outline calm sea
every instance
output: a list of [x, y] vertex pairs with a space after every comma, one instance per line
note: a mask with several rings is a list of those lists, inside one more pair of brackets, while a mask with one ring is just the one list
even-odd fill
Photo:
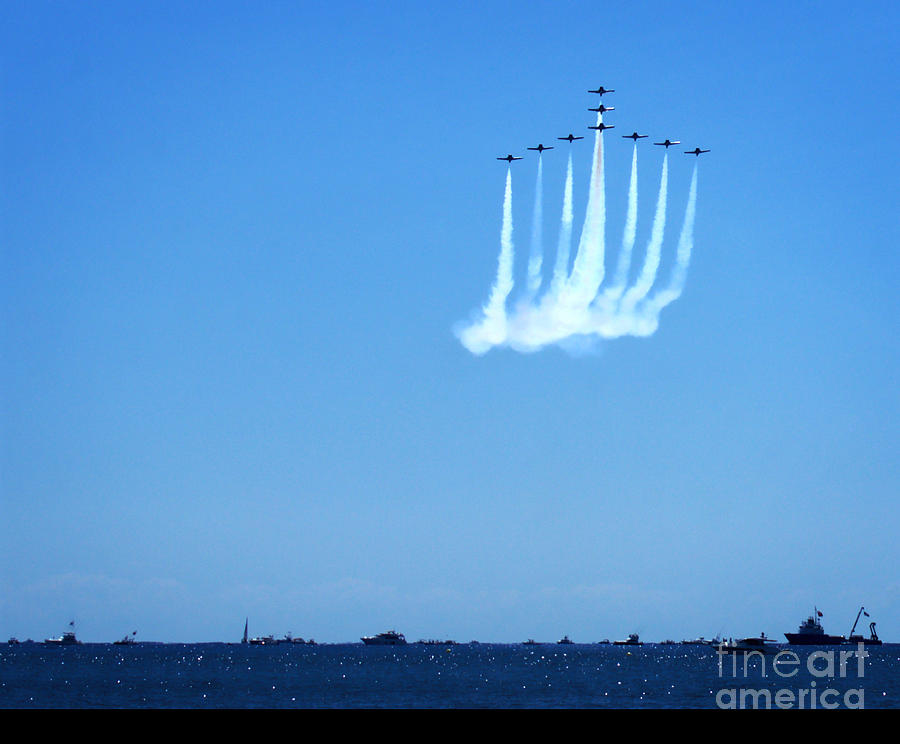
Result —
[[720, 659], [713, 647], [646, 644], [638, 648], [603, 645], [530, 645], [465, 644], [445, 646], [413, 644], [403, 647], [367, 647], [360, 644], [251, 646], [238, 644], [167, 644], [139, 643], [132, 646], [93, 644], [64, 647], [24, 644], [0, 647], [0, 708], [228, 708], [688, 708], [755, 707], [814, 708], [837, 707], [900, 708], [900, 644], [866, 648], [869, 657], [840, 660], [838, 648], [790, 648], [797, 656], [781, 656], [782, 663], [773, 669], [773, 657], [750, 659], [745, 671], [742, 657]]

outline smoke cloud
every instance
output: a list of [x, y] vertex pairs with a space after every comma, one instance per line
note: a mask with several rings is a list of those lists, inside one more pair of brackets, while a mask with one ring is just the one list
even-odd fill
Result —
[[607, 280], [605, 266], [606, 202], [602, 129], [596, 131], [585, 217], [574, 261], [569, 269], [573, 227], [573, 174], [571, 150], [568, 158], [557, 253], [550, 281], [543, 283], [542, 202], [543, 162], [539, 157], [531, 246], [527, 274], [527, 292], [508, 310], [508, 299], [513, 287], [512, 167], [507, 171], [497, 275], [486, 303], [471, 321], [454, 329], [464, 348], [479, 356], [496, 347], [508, 347], [521, 352], [534, 352], [553, 344], [570, 350], [586, 348], [600, 340], [629, 336], [646, 337], [657, 331], [661, 311], [681, 296], [685, 285], [692, 251], [697, 192], [697, 167], [695, 163], [674, 262], [667, 284], [655, 290], [664, 246], [668, 192], [668, 154], [664, 156], [653, 222], [642, 265], [632, 283], [628, 283], [636, 237], [638, 207], [637, 148], [633, 154], [623, 237], [612, 277]]
[[483, 354], [493, 346], [500, 345], [508, 341], [507, 324], [506, 301], [514, 285], [513, 275], [514, 249], [512, 235], [512, 185], [511, 168], [507, 172], [503, 210], [501, 234], [501, 249], [498, 258], [498, 267], [497, 276], [489, 298], [482, 310], [481, 317], [471, 324], [459, 330], [458, 335], [464, 346], [475, 354]]

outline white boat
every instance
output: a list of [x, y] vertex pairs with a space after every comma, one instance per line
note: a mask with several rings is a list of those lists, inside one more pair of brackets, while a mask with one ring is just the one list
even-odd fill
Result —
[[55, 638], [51, 638], [45, 639], [44, 643], [50, 645], [77, 645], [82, 643], [76, 639], [75, 631], [67, 631], [62, 636]]
[[763, 632], [760, 637], [751, 637], [734, 640], [727, 643], [723, 642], [718, 645], [717, 649], [724, 653], [745, 653], [749, 652], [770, 653], [777, 650], [771, 645], [775, 643], [774, 639], [767, 638]]
[[81, 642], [77, 640], [75, 633], [75, 624], [73, 620], [69, 624], [71, 630], [65, 632], [62, 636], [55, 638], [51, 638], [45, 639], [44, 643], [50, 645], [79, 645]]
[[249, 639], [249, 645], [276, 645], [280, 642], [271, 635], [267, 636], [257, 637]]

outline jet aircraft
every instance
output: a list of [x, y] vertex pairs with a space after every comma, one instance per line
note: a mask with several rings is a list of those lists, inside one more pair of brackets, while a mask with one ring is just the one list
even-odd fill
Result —
[[587, 92], [602, 95], [606, 93], [616, 92], [612, 89], [606, 89], [601, 85], [598, 89], [594, 90], [590, 90]]
[[621, 137], [625, 138], [629, 138], [635, 141], [640, 138], [645, 138], [649, 136], [647, 135], [639, 135], [636, 131], [629, 135], [624, 135]]
[[671, 141], [667, 139], [663, 142], [654, 143], [654, 145], [656, 145], [665, 146], [667, 150], [669, 146], [680, 144], [680, 141]]
[[577, 140], [583, 139], [583, 137], [579, 136], [575, 136], [571, 133], [566, 137], [558, 137], [559, 140], [563, 140], [568, 141], [571, 143], [572, 141]]
[[595, 108], [590, 108], [587, 110], [595, 112], [604, 113], [608, 111], [613, 111], [615, 107], [605, 107], [602, 103], [599, 107]]
[[601, 132], [606, 129], [614, 128], [614, 125], [608, 125], [601, 122], [596, 126], [589, 126], [588, 129], [600, 130]]
[[685, 151], [685, 154], [694, 154], [695, 156], [699, 156], [699, 154], [710, 152], [710, 150], [703, 150], [698, 147], [691, 151]]
[[537, 151], [541, 153], [545, 150], [554, 149], [553, 147], [549, 147], [542, 145], [544, 144], [540, 144], [536, 147], [529, 147], [526, 149], [530, 150]]
[[508, 156], [503, 157], [499, 157], [496, 159], [501, 160], [503, 160], [511, 163], [511, 162], [515, 160], [519, 160], [523, 159], [520, 157], [516, 157], [510, 154], [506, 155]]

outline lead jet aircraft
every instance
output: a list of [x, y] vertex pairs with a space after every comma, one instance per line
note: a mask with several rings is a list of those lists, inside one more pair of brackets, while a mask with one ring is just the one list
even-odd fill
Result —
[[647, 135], [639, 135], [636, 131], [629, 135], [624, 135], [621, 137], [625, 138], [629, 138], [635, 141], [640, 138], [646, 138], [649, 136]]
[[559, 140], [563, 140], [568, 141], [571, 143], [572, 141], [577, 140], [583, 139], [583, 137], [579, 136], [575, 136], [571, 133], [566, 137], [558, 137]]
[[510, 154], [506, 155], [508, 156], [503, 157], [499, 157], [496, 159], [506, 161], [510, 163], [515, 160], [520, 160], [523, 158], [513, 156]]
[[598, 130], [602, 131], [606, 129], [614, 128], [614, 125], [608, 125], [601, 122], [596, 126], [589, 126], [588, 129]]
[[598, 89], [594, 90], [590, 90], [587, 92], [602, 95], [606, 93], [616, 92], [612, 89], [606, 89], [601, 85]]
[[667, 139], [663, 142], [654, 143], [654, 145], [656, 145], [665, 146], [667, 150], [669, 146], [680, 144], [680, 141], [671, 141]]
[[602, 103], [599, 107], [595, 108], [590, 108], [587, 110], [595, 112], [604, 113], [607, 111], [613, 111], [615, 107], [605, 107]]
[[529, 147], [526, 149], [530, 150], [537, 151], [541, 154], [544, 150], [555, 149], [552, 147], [547, 147], [542, 144], [540, 144], [536, 147]]
[[685, 154], [694, 154], [695, 156], [699, 156], [699, 154], [710, 152], [710, 150], [703, 150], [698, 147], [691, 151], [685, 151]]

